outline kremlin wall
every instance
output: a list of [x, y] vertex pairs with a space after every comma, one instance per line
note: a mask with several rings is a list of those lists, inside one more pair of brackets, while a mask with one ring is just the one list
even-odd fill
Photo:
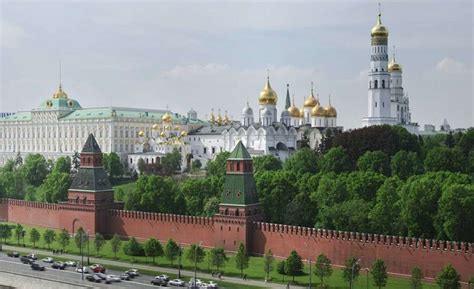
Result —
[[244, 243], [249, 252], [254, 255], [262, 255], [270, 248], [276, 257], [286, 258], [292, 250], [296, 250], [303, 258], [314, 260], [321, 253], [327, 255], [335, 266], [342, 266], [348, 257], [359, 257], [362, 268], [370, 267], [375, 259], [384, 259], [388, 273], [394, 274], [409, 275], [414, 266], [421, 268], [426, 278], [435, 278], [440, 269], [449, 263], [454, 266], [465, 283], [474, 273], [474, 244], [392, 236], [336, 231], [277, 224], [265, 223], [259, 206], [253, 178], [252, 159], [243, 144], [239, 142], [227, 161], [227, 173], [218, 213], [211, 217], [202, 217], [131, 211], [123, 211], [123, 203], [114, 202], [111, 196], [112, 188], [104, 174], [102, 163], [102, 154], [93, 136], [90, 134], [81, 154], [81, 166], [70, 188], [68, 201], [55, 204], [7, 199], [0, 199], [0, 220], [14, 223], [56, 229], [65, 229], [73, 233], [81, 226], [91, 235], [99, 232], [108, 236], [117, 234], [125, 238], [133, 236], [142, 240], [152, 237], [165, 241], [171, 238], [184, 245], [202, 242], [205, 247], [219, 246], [229, 251], [236, 251], [240, 243]]

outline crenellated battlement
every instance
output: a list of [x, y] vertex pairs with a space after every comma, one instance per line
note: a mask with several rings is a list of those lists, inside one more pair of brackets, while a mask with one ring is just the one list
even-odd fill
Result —
[[258, 230], [264, 232], [272, 232], [294, 236], [303, 236], [324, 239], [330, 239], [363, 243], [374, 244], [378, 244], [386, 246], [403, 247], [407, 247], [419, 249], [427, 249], [434, 250], [458, 252], [470, 255], [474, 255], [474, 244], [465, 242], [460, 242], [439, 240], [387, 235], [372, 234], [342, 231], [303, 227], [290, 225], [279, 224], [260, 222], [254, 222], [253, 224], [254, 230]]
[[203, 217], [186, 215], [168, 214], [163, 213], [143, 212], [137, 211], [115, 210], [108, 210], [108, 216], [117, 216], [123, 218], [135, 219], [140, 220], [148, 220], [166, 222], [171, 222], [185, 224], [210, 225], [213, 225], [213, 217]]
[[53, 210], [60, 210], [60, 204], [54, 203], [39, 202], [33, 201], [29, 201], [14, 199], [10, 199], [2, 198], [4, 199], [0, 199], [0, 202], [8, 205], [15, 206], [27, 207], [40, 209]]

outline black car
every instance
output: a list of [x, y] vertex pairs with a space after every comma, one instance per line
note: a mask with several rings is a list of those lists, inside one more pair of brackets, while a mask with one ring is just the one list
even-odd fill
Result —
[[93, 282], [100, 283], [102, 279], [94, 274], [95, 275], [88, 275], [86, 276], [86, 280]]
[[57, 269], [64, 270], [66, 268], [66, 264], [61, 262], [55, 262], [52, 264], [52, 268]]
[[18, 252], [9, 252], [7, 255], [10, 257], [18, 258], [20, 255]]
[[33, 270], [44, 271], [45, 269], [45, 267], [37, 263], [33, 263], [32, 262], [31, 267]]
[[25, 264], [29, 264], [33, 263], [33, 260], [31, 259], [26, 256], [21, 256], [20, 259], [21, 262]]
[[160, 278], [159, 279], [155, 278], [156, 279], [152, 279], [151, 282], [152, 285], [165, 286], [167, 285], [167, 282], [164, 280]]

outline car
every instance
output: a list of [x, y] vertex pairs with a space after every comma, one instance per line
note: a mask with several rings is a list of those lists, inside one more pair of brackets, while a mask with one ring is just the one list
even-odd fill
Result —
[[105, 267], [99, 264], [95, 264], [88, 267], [95, 273], [105, 273], [106, 271]]
[[47, 258], [43, 258], [42, 261], [46, 263], [54, 263], [54, 259], [51, 257], [45, 257]]
[[159, 279], [155, 278], [151, 280], [151, 284], [154, 285], [163, 286], [167, 286], [167, 282], [162, 279], [158, 278]]
[[102, 273], [96, 273], [95, 275], [102, 279], [103, 280], [105, 280], [107, 277], [108, 276]]
[[170, 280], [168, 276], [163, 274], [162, 275], [156, 276], [155, 279], [161, 279], [167, 282]]
[[32, 253], [28, 255], [27, 254], [27, 258], [31, 259], [32, 260], [37, 260], [37, 255], [33, 253]]
[[66, 264], [62, 262], [55, 262], [52, 264], [52, 268], [57, 269], [64, 270], [66, 268]]
[[86, 276], [86, 280], [93, 282], [99, 283], [103, 280], [102, 279], [94, 274], [95, 275], [88, 275]]
[[76, 272], [81, 273], [85, 273], [85, 274], [89, 273], [89, 269], [88, 268], [84, 266], [85, 267], [78, 267], [76, 268]]
[[21, 262], [25, 264], [30, 264], [35, 261], [31, 259], [26, 256], [21, 256], [20, 259]]
[[124, 273], [120, 275], [120, 278], [123, 280], [127, 280], [127, 281], [131, 279], [129, 278], [131, 278], [129, 274], [125, 273]]
[[136, 269], [130, 269], [126, 271], [125, 272], [125, 273], [132, 277], [132, 278], [138, 276], [139, 276], [139, 271]]
[[17, 258], [21, 255], [17, 252], [10, 252], [6, 255], [10, 257], [12, 257]]
[[114, 275], [107, 275], [107, 279], [105, 280], [109, 279], [113, 282], [121, 282], [121, 280], [122, 280], [120, 276]]
[[66, 266], [71, 267], [75, 267], [77, 266], [77, 262], [69, 260], [69, 261], [64, 262], [65, 265], [66, 263]]
[[176, 286], [181, 286], [179, 287], [185, 286], [185, 282], [179, 279], [172, 279], [174, 280], [170, 280], [168, 283], [169, 285]]
[[45, 267], [35, 262], [31, 263], [31, 268], [34, 270], [41, 271], [45, 271]]
[[208, 288], [216, 289], [218, 288], [218, 284], [213, 281], [209, 281], [207, 285]]

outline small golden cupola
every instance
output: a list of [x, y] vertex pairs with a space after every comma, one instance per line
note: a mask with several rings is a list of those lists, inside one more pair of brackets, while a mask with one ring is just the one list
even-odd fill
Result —
[[329, 94], [329, 105], [324, 108], [325, 112], [325, 116], [328, 117], [337, 117], [337, 112], [336, 108], [331, 105], [331, 97]]
[[172, 122], [172, 117], [167, 111], [162, 117], [162, 121], [166, 123], [168, 123]]
[[392, 58], [389, 64], [388, 65], [388, 71], [391, 72], [402, 72], [402, 68], [401, 65], [396, 62], [395, 54], [393, 54]]
[[267, 75], [267, 81], [265, 86], [263, 90], [261, 91], [259, 99], [259, 104], [263, 105], [266, 104], [271, 104], [276, 105], [277, 103], [278, 98], [276, 93], [272, 88], [270, 84], [269, 78]]
[[53, 95], [53, 98], [56, 99], [60, 98], [67, 99], [68, 97], [68, 95], [62, 90], [62, 86], [60, 83], [58, 89]]
[[291, 106], [288, 108], [288, 112], [289, 112], [291, 117], [294, 117], [299, 118], [300, 116], [300, 110], [296, 106], [294, 101], [294, 97], [293, 96], [293, 101]]
[[323, 107], [319, 104], [316, 105], [316, 106], [312, 108], [311, 115], [313, 117], [325, 117], [326, 115], [326, 111], [324, 107]]
[[311, 92], [309, 96], [305, 99], [304, 103], [304, 107], [310, 107], [312, 108], [316, 106], [317, 105], [319, 105], [319, 101], [314, 97], [313, 82], [311, 82]]

